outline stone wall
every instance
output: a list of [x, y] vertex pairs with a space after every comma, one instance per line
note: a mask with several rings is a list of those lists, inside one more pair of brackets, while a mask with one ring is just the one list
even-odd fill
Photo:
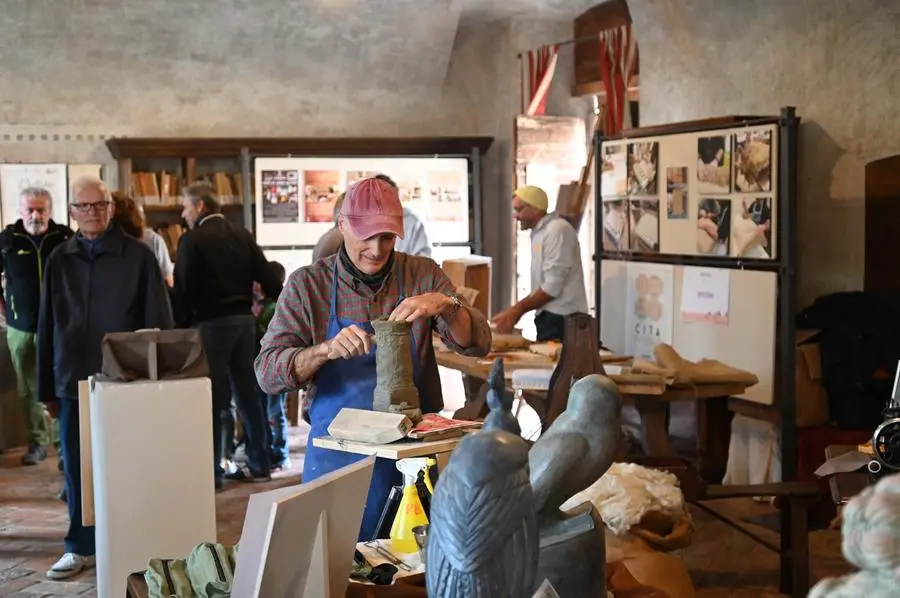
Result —
[[799, 298], [801, 307], [823, 293], [861, 288], [864, 270], [864, 167], [867, 162], [900, 152], [900, 118], [895, 111], [900, 93], [900, 3], [875, 0], [798, 0], [771, 2], [692, 0], [643, 0], [630, 3], [641, 54], [641, 124], [647, 125], [734, 114], [777, 114], [782, 105], [795, 105], [803, 121], [801, 133], [799, 199]]

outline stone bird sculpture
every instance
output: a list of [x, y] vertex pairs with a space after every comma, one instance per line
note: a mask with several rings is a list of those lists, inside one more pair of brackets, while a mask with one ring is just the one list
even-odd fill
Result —
[[521, 432], [521, 427], [512, 412], [513, 398], [510, 394], [506, 392], [505, 383], [504, 362], [502, 358], [496, 358], [487, 380], [488, 390], [486, 396], [486, 402], [490, 410], [482, 426], [482, 430], [502, 430], [520, 436]]
[[534, 592], [539, 542], [536, 512], [528, 470], [528, 447], [522, 438], [506, 431], [494, 429], [474, 432], [462, 439], [438, 480], [432, 500], [426, 557], [426, 583], [428, 595], [434, 598], [529, 598]]
[[559, 509], [563, 503], [595, 482], [606, 472], [616, 456], [621, 436], [621, 397], [615, 384], [607, 377], [594, 374], [579, 379], [571, 388], [566, 409], [533, 445], [529, 453], [530, 477], [539, 524], [540, 552], [536, 581], [549, 580], [561, 598], [575, 598], [605, 595], [605, 544], [603, 523], [592, 503], [585, 503], [572, 513], [564, 513]]
[[565, 501], [597, 481], [607, 470], [616, 456], [621, 437], [621, 398], [615, 383], [607, 377], [595, 374], [581, 378], [571, 388], [566, 409], [530, 448], [529, 457], [531, 482], [538, 511], [543, 515], [554, 516]]

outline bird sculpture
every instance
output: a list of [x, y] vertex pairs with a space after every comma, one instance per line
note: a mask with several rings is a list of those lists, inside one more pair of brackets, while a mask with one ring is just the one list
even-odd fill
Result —
[[616, 456], [621, 436], [620, 427], [621, 397], [614, 382], [605, 376], [595, 374], [580, 378], [571, 388], [566, 409], [533, 445], [529, 452], [530, 479], [537, 513], [541, 541], [537, 581], [549, 580], [561, 598], [600, 595], [605, 595], [605, 545], [602, 521], [592, 503], [585, 503], [570, 514], [559, 510], [563, 503], [595, 482], [606, 472]]
[[505, 383], [504, 362], [502, 358], [496, 358], [487, 380], [488, 389], [486, 395], [486, 402], [490, 410], [484, 421], [482, 430], [502, 430], [517, 435], [521, 435], [521, 427], [512, 412], [513, 398], [506, 390]]
[[[484, 429], [463, 437], [439, 479], [432, 497], [426, 556], [426, 583], [428, 595], [434, 598], [527, 598], [533, 595], [539, 547], [537, 516], [530, 480], [528, 448], [521, 436], [501, 428], [511, 425], [509, 420], [498, 416], [485, 423]], [[499, 371], [502, 379], [502, 365], [495, 364], [495, 372]], [[503, 402], [494, 402], [499, 409], [503, 410]]]

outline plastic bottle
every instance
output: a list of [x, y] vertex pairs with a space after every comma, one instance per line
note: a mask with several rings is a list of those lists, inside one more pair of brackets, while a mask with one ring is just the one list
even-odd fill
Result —
[[[413, 532], [413, 528], [420, 525], [427, 525], [429, 521], [419, 497], [416, 482], [420, 471], [425, 471], [425, 480], [428, 480], [428, 469], [437, 462], [431, 458], [419, 457], [398, 460], [396, 464], [398, 469], [404, 476], [404, 485], [402, 498], [390, 532], [391, 549], [398, 554], [409, 554], [416, 553], [419, 549]], [[429, 481], [427, 484], [429, 491], [433, 492]]]

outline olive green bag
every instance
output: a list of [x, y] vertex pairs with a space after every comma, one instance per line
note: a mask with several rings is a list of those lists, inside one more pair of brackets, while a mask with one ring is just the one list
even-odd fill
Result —
[[196, 598], [187, 571], [187, 563], [182, 559], [151, 559], [144, 574], [144, 578], [148, 588], [148, 598]]
[[187, 572], [197, 598], [230, 598], [235, 566], [235, 552], [234, 548], [212, 543], [203, 543], [196, 546], [187, 558]]

